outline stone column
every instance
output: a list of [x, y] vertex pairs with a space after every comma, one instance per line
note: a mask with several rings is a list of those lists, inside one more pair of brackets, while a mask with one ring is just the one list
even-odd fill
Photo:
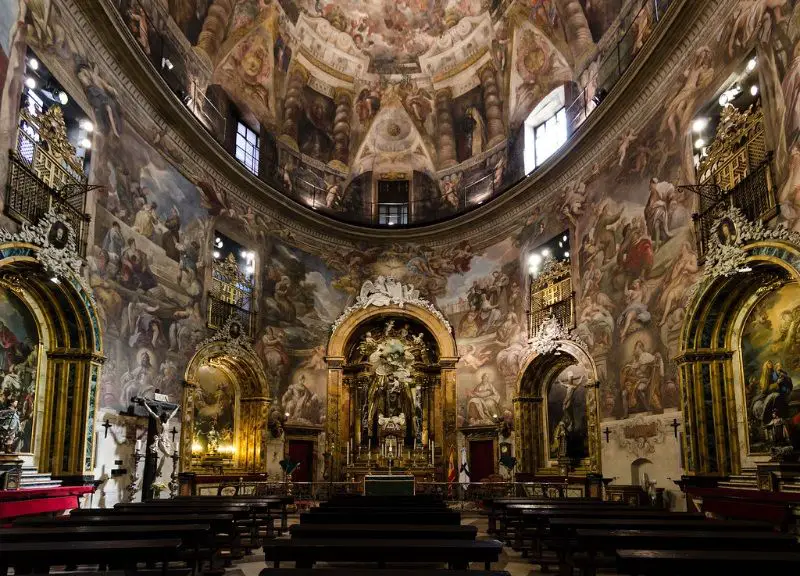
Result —
[[496, 73], [492, 64], [488, 63], [479, 70], [478, 75], [481, 83], [486, 117], [488, 141], [487, 149], [501, 142], [505, 139], [505, 129], [503, 119], [503, 108], [500, 90], [498, 86]]
[[308, 71], [299, 64], [295, 64], [289, 71], [286, 94], [284, 102], [284, 115], [282, 131], [282, 139], [287, 140], [290, 145], [297, 149], [298, 129], [300, 115], [303, 109], [302, 92], [308, 81], [309, 75]]
[[351, 127], [352, 103], [352, 96], [349, 91], [342, 89], [337, 89], [334, 94], [336, 107], [333, 129], [334, 150], [332, 162], [341, 163], [340, 169], [345, 169], [349, 162], [349, 150]]
[[455, 139], [452, 114], [450, 108], [452, 91], [448, 88], [436, 92], [435, 101], [437, 124], [437, 141], [439, 168], [444, 169], [454, 166], [457, 162]]
[[211, 69], [220, 46], [224, 39], [229, 23], [235, 1], [233, 0], [216, 0], [209, 8], [200, 33], [195, 50], [207, 63]]

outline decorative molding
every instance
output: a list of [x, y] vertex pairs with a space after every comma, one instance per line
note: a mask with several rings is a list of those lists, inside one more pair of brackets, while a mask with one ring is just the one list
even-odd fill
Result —
[[235, 315], [231, 315], [219, 329], [211, 336], [202, 341], [197, 347], [198, 351], [208, 345], [222, 343], [225, 354], [236, 357], [246, 351], [247, 352], [253, 353], [252, 341], [248, 335], [241, 322]]
[[787, 242], [800, 247], [800, 234], [787, 228], [784, 222], [772, 228], [767, 228], [760, 221], [752, 222], [737, 207], [731, 207], [712, 223], [706, 246], [705, 264], [701, 275], [689, 291], [692, 298], [699, 288], [721, 277], [729, 277], [735, 274], [749, 271], [747, 267], [747, 245], [754, 242], [774, 240]]
[[94, 299], [90, 286], [81, 273], [83, 261], [78, 254], [75, 231], [69, 221], [62, 213], [51, 206], [49, 210], [33, 225], [23, 222], [19, 231], [15, 233], [0, 229], [0, 240], [8, 242], [16, 242], [32, 244], [40, 248], [36, 253], [37, 260], [52, 278], [77, 278], [80, 285], [90, 298]]
[[642, 415], [638, 415], [620, 426], [614, 427], [613, 432], [619, 447], [637, 458], [644, 458], [656, 452], [656, 446], [664, 443], [666, 436], [664, 421], [659, 418], [648, 420]]
[[410, 284], [404, 285], [391, 277], [378, 276], [375, 281], [368, 280], [364, 282], [354, 304], [346, 308], [332, 325], [332, 331], [336, 330], [349, 316], [357, 311], [373, 306], [381, 307], [395, 305], [402, 308], [407, 304], [418, 306], [425, 309], [435, 316], [446, 328], [448, 332], [452, 334], [452, 327], [443, 314], [429, 301], [421, 297], [419, 291]]
[[568, 330], [562, 326], [560, 322], [553, 316], [551, 316], [541, 324], [534, 335], [529, 341], [529, 347], [532, 353], [539, 355], [547, 354], [558, 350], [560, 346], [559, 342], [565, 340], [574, 342], [579, 346], [585, 349], [586, 345], [574, 330]]

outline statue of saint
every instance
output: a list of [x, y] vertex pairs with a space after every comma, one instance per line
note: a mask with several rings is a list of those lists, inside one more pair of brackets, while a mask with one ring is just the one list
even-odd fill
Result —
[[15, 453], [18, 442], [21, 429], [21, 422], [17, 408], [18, 404], [18, 399], [9, 400], [5, 409], [0, 410], [0, 450], [6, 453]]

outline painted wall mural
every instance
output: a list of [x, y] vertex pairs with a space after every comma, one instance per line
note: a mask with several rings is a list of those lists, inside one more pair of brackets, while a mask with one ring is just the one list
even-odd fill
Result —
[[800, 399], [800, 387], [796, 391], [794, 383], [800, 378], [800, 336], [797, 331], [800, 320], [800, 286], [792, 282], [766, 295], [751, 311], [742, 329], [741, 344], [741, 358], [746, 401], [746, 410], [749, 435], [749, 453], [768, 453], [776, 433], [773, 429], [774, 421], [779, 422], [779, 427], [783, 428], [782, 419], [789, 417], [789, 403]]
[[37, 323], [33, 315], [24, 302], [11, 291], [5, 288], [0, 288], [0, 368], [0, 452], [11, 453], [28, 453], [32, 451], [36, 404], [36, 389], [38, 381], [39, 337]]

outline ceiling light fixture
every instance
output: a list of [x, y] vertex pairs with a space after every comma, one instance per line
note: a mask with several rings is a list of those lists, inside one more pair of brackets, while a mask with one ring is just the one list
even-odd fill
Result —
[[91, 141], [87, 138], [83, 138], [80, 143], [81, 147], [85, 149], [91, 149]]
[[36, 81], [31, 77], [27, 77], [25, 80], [25, 84], [28, 88], [32, 90], [36, 88]]
[[62, 90], [58, 92], [58, 98], [59, 102], [63, 105], [67, 105], [68, 101], [69, 103], [69, 98], [67, 94]]
[[80, 128], [84, 130], [89, 133], [93, 132], [94, 128], [93, 123], [86, 119], [82, 119], [79, 124]]
[[749, 60], [746, 66], [746, 68], [748, 72], [752, 72], [757, 66], [757, 59], [758, 58], [754, 57], [753, 58]]
[[700, 149], [704, 147], [706, 143], [705, 142], [702, 138], [700, 138], [696, 140], [694, 144], [695, 148]]
[[39, 66], [39, 61], [35, 58], [31, 58], [28, 63], [31, 69], [35, 71], [36, 70], [38, 70]]
[[707, 127], [709, 122], [708, 118], [701, 117], [694, 120], [692, 127], [693, 132], [700, 134]]
[[755, 84], [750, 87], [750, 93], [752, 96], [756, 96], [759, 92], [759, 88], [758, 85]]

